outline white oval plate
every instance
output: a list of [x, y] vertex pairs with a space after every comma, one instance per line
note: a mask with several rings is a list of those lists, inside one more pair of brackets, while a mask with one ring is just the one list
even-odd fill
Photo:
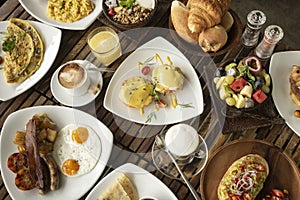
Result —
[[[0, 83], [1, 87], [0, 92], [0, 100], [6, 101], [15, 97], [19, 95], [29, 89], [39, 81], [48, 71], [52, 65], [55, 59], [58, 52], [61, 40], [62, 35], [61, 30], [39, 22], [31, 21], [27, 21], [36, 28], [39, 33], [44, 43], [45, 52], [43, 60], [39, 69], [30, 77], [23, 82], [19, 84], [10, 84], [6, 83], [5, 77], [3, 71], [4, 70], [0, 70]], [[8, 21], [0, 22], [0, 32], [6, 32], [7, 30]], [[3, 58], [4, 56], [3, 51], [1, 49], [0, 54]], [[2, 43], [2, 38], [0, 38], [0, 43]]]
[[[4, 123], [1, 133], [0, 140], [0, 162], [1, 172], [6, 188], [13, 199], [21, 199], [25, 200], [40, 199], [54, 200], [61, 199], [78, 199], [82, 196], [93, 186], [100, 176], [106, 166], [106, 165], [111, 153], [113, 141], [113, 136], [111, 132], [101, 121], [86, 113], [76, 109], [66, 107], [54, 106], [38, 106], [20, 110], [10, 114]], [[45, 113], [56, 123], [58, 130], [59, 130], [68, 124], [75, 123], [85, 124], [93, 129], [98, 135], [101, 141], [102, 149], [100, 157], [98, 162], [93, 170], [86, 174], [78, 177], [68, 177], [61, 175], [61, 179], [60, 188], [55, 191], [50, 191], [44, 195], [40, 195], [37, 189], [35, 189], [28, 191], [20, 191], [15, 185], [15, 174], [8, 169], [7, 162], [8, 157], [13, 153], [18, 152], [17, 147], [13, 142], [15, 133], [18, 130], [24, 130], [25, 125], [34, 114], [39, 114], [43, 112]]]
[[279, 113], [285, 120], [287, 125], [296, 133], [300, 136], [300, 118], [294, 117], [294, 111], [298, 109], [299, 111], [299, 108], [293, 101], [290, 95], [290, 88], [289, 77], [292, 70], [292, 65], [300, 65], [300, 51], [289, 51], [283, 52], [274, 53], [271, 58], [270, 63], [270, 68], [269, 68], [272, 79], [273, 86], [272, 95], [275, 105]]
[[[97, 84], [97, 82], [100, 86], [100, 90], [95, 94], [92, 94], [88, 92], [80, 96], [73, 96], [68, 94], [62, 90], [59, 84], [57, 79], [55, 77], [57, 76], [59, 67], [53, 74], [51, 80], [50, 85], [51, 91], [54, 97], [61, 103], [68, 106], [72, 106], [76, 107], [83, 106], [93, 101], [100, 93], [102, 89], [103, 83], [102, 72], [88, 71], [88, 75], [91, 81], [91, 84]], [[90, 65], [89, 68], [97, 68], [96, 66], [88, 61], [84, 60], [73, 60], [66, 63], [75, 62], [76, 62], [83, 65], [84, 66]]]
[[177, 198], [167, 186], [152, 174], [136, 165], [129, 163], [127, 163], [117, 168], [101, 180], [93, 189], [89, 194], [85, 200], [97, 200], [100, 195], [113, 184], [115, 180], [119, 177], [121, 173], [125, 173], [131, 181], [135, 187], [137, 191], [139, 198], [146, 197], [153, 197], [160, 200], [177, 200]]
[[46, 15], [47, 11], [47, 9], [48, 1], [44, 0], [19, 0], [20, 3], [27, 12], [35, 18], [46, 24], [60, 28], [70, 30], [84, 30], [92, 24], [96, 19], [102, 10], [102, 1], [100, 0], [91, 0], [95, 5], [95, 7], [92, 13], [91, 13], [87, 16], [75, 22], [69, 23], [61, 22], [54, 20], [50, 18]]
[[[121, 117], [131, 121], [143, 124], [156, 125], [160, 125], [176, 123], [190, 119], [199, 115], [203, 112], [203, 106], [204, 108], [202, 89], [199, 79], [194, 68], [184, 55], [173, 45], [162, 37], [157, 37], [138, 48], [123, 61], [114, 74], [107, 88], [104, 100], [104, 107], [111, 112]], [[155, 53], [159, 54], [165, 63], [167, 63], [166, 58], [168, 55], [175, 66], [180, 66], [185, 78], [184, 83], [183, 90], [176, 93], [178, 104], [186, 104], [190, 103], [194, 108], [184, 108], [177, 106], [174, 110], [169, 104], [167, 108], [162, 108], [155, 112], [156, 119], [154, 116], [150, 122], [146, 122], [148, 117], [154, 112], [154, 105], [153, 103], [144, 108], [144, 115], [140, 114], [138, 109], [130, 108], [121, 102], [118, 96], [123, 81], [133, 76], [143, 76], [139, 71], [137, 65], [139, 61], [143, 62], [148, 58], [154, 55]]]

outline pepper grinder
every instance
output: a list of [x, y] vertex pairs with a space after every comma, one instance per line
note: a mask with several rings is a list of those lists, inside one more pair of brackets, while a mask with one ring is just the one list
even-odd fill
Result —
[[265, 29], [264, 36], [262, 40], [257, 47], [256, 46], [255, 52], [258, 57], [262, 59], [266, 59], [270, 57], [271, 56], [276, 45], [283, 37], [284, 35], [282, 28], [277, 25], [270, 25]]
[[247, 16], [247, 24], [241, 38], [243, 44], [248, 47], [252, 47], [256, 45], [258, 42], [260, 31], [263, 25], [266, 21], [266, 17], [264, 13], [262, 11], [258, 10], [252, 10]]

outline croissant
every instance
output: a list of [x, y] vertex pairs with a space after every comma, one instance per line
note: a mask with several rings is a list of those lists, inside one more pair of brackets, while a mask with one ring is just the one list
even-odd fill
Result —
[[188, 19], [188, 27], [192, 33], [199, 33], [206, 29], [216, 25], [220, 23], [224, 14], [225, 14], [230, 7], [231, 5], [231, 1], [229, 0], [189, 0], [186, 7], [190, 8]]

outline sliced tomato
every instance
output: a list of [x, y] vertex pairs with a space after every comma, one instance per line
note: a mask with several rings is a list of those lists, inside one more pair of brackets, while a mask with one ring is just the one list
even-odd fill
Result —
[[9, 156], [7, 163], [8, 168], [13, 172], [16, 173], [20, 170], [28, 166], [27, 163], [27, 155], [25, 153], [21, 153], [17, 152], [19, 153], [13, 153], [13, 154]]
[[143, 75], [147, 75], [150, 71], [151, 70], [149, 66], [144, 66], [141, 70], [141, 71]]
[[15, 178], [15, 185], [21, 190], [30, 190], [36, 187], [36, 182], [34, 182], [31, 176], [30, 172], [28, 168], [23, 168], [17, 172], [17, 174]]
[[265, 172], [266, 171], [265, 167], [261, 164], [257, 164], [257, 166], [255, 167], [257, 171], [261, 172]]

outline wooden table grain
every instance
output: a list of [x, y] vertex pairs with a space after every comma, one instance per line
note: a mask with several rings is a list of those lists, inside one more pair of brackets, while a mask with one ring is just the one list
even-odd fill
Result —
[[[106, 89], [112, 76], [110, 73], [103, 73], [103, 89], [100, 94], [93, 103], [77, 108], [97, 117], [101, 121], [112, 131], [114, 138], [114, 143], [111, 156], [106, 167], [97, 182], [98, 182], [115, 168], [127, 162], [133, 163], [145, 169], [157, 177], [172, 190], [179, 200], [194, 198], [189, 191], [187, 186], [181, 181], [176, 179], [171, 179], [157, 170], [152, 160], [151, 151], [155, 135], [168, 128], [171, 125], [159, 126], [153, 126], [137, 124], [123, 119], [112, 114], [103, 107], [103, 102]], [[274, 144], [287, 153], [295, 162], [299, 169], [300, 166], [300, 137], [295, 133], [284, 123], [270, 124], [253, 129], [246, 129], [242, 131], [223, 134], [221, 125], [219, 125], [217, 115], [211, 100], [211, 95], [204, 77], [205, 72], [203, 66], [206, 66], [213, 62], [218, 63], [229, 58], [241, 57], [253, 54], [253, 49], [244, 48], [241, 44], [237, 44], [233, 49], [223, 55], [210, 58], [210, 57], [195, 56], [178, 46], [178, 47], [190, 61], [196, 70], [202, 85], [205, 105], [203, 113], [199, 116], [184, 122], [197, 127], [199, 134], [205, 138], [208, 144], [210, 151], [209, 156], [218, 148], [231, 141], [248, 138], [263, 140]], [[10, 100], [4, 102], [0, 101], [0, 126], [1, 130], [6, 119], [11, 113], [24, 108], [43, 105], [56, 105], [65, 106], [56, 100], [50, 90], [50, 79], [55, 70], [62, 64], [68, 61], [76, 59], [85, 59], [91, 54], [86, 42], [88, 33], [95, 28], [102, 25], [108, 25], [99, 13], [99, 18], [85, 30], [80, 31], [66, 30], [62, 30], [62, 38], [60, 48], [56, 58], [52, 66], [43, 79], [39, 81], [36, 85], [22, 94]], [[31, 20], [37, 20], [23, 9], [18, 0], [1, 1], [0, 14], [1, 22], [13, 17]], [[158, 17], [149, 25], [168, 29], [168, 24], [170, 8], [170, 1], [159, 1], [164, 7]], [[8, 193], [1, 176], [0, 177], [0, 199], [11, 199]], [[200, 178], [201, 174], [191, 177], [190, 181], [199, 194]], [[138, 44], [133, 41], [133, 42], [120, 41], [124, 48], [136, 48]], [[121, 62], [130, 52], [124, 55], [109, 67], [116, 68]], [[284, 44], [279, 44], [275, 51], [289, 50]], [[175, 45], [173, 38], [169, 33], [163, 36]], [[80, 199], [85, 199], [89, 191]], [[267, 61], [263, 64], [268, 65], [269, 61]], [[147, 32], [143, 37], [147, 38]]]

